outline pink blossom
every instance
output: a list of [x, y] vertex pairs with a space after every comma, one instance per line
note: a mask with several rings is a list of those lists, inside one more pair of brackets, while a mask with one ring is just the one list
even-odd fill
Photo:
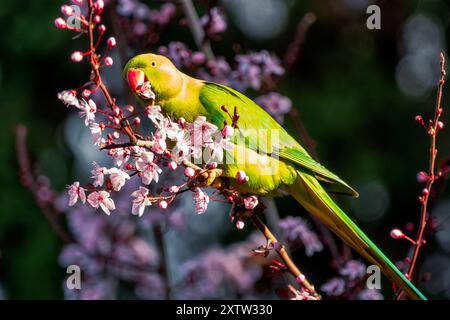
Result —
[[400, 239], [404, 237], [404, 236], [403, 232], [399, 229], [393, 229], [392, 231], [391, 229], [390, 236], [395, 239]]
[[84, 204], [86, 200], [85, 189], [81, 187], [79, 182], [75, 181], [72, 185], [68, 186], [69, 204], [69, 206], [73, 206], [78, 200], [79, 197], [80, 201]]
[[153, 105], [155, 106], [150, 106], [145, 109], [147, 115], [152, 121], [154, 123], [157, 125], [162, 121], [164, 120], [164, 117], [162, 113], [161, 112], [161, 107], [157, 105]]
[[91, 99], [87, 100], [89, 101], [82, 100], [82, 102], [80, 106], [81, 111], [80, 114], [81, 117], [85, 117], [85, 125], [89, 127], [90, 123], [95, 122], [95, 114], [97, 110], [97, 108], [95, 102]]
[[87, 198], [87, 200], [91, 206], [95, 208], [96, 210], [99, 206], [108, 216], [110, 214], [110, 210], [114, 210], [115, 206], [114, 201], [110, 198], [110, 194], [106, 191], [102, 190], [98, 191], [95, 191], [90, 194]]
[[140, 157], [136, 162], [136, 168], [142, 173], [141, 178], [143, 183], [147, 185], [151, 183], [152, 180], [155, 180], [157, 183], [159, 179], [159, 175], [162, 171], [154, 161], [154, 154], [151, 152], [143, 152]]
[[252, 195], [244, 199], [244, 205], [247, 210], [252, 210], [257, 206], [259, 202], [258, 203], [258, 198], [256, 196]]
[[130, 176], [124, 171], [120, 169], [114, 167], [108, 170], [108, 171], [113, 188], [116, 191], [120, 191], [120, 190], [124, 185], [126, 181], [130, 179]]
[[120, 148], [115, 148], [117, 149], [113, 149], [109, 150], [109, 155], [113, 157], [114, 159], [115, 164], [120, 167], [121, 165], [122, 167], [123, 163], [127, 162], [130, 157], [130, 152], [128, 149]]
[[93, 169], [91, 172], [92, 175], [91, 178], [94, 179], [93, 184], [96, 187], [102, 186], [104, 182], [104, 177], [107, 170], [105, 167], [101, 167], [95, 162], [93, 162]]
[[144, 212], [146, 206], [150, 206], [151, 205], [151, 201], [148, 197], [149, 190], [146, 188], [142, 186], [138, 188], [140, 189], [135, 191], [130, 195], [136, 199], [133, 199], [132, 214], [142, 216]]
[[76, 97], [76, 95], [75, 91], [71, 90], [64, 90], [66, 91], [59, 92], [57, 95], [58, 99], [62, 101], [65, 105], [69, 106], [73, 106], [77, 108], [81, 108], [80, 104], [80, 100]]
[[210, 143], [207, 144], [207, 149], [209, 152], [209, 160], [215, 160], [220, 163], [222, 163], [223, 162], [224, 150], [232, 150], [234, 146], [234, 144], [228, 139], [223, 137], [221, 132], [217, 132], [214, 136], [214, 140]]
[[102, 127], [97, 123], [94, 122], [89, 125], [89, 129], [90, 129], [94, 145], [100, 145], [101, 141]]
[[205, 193], [199, 188], [196, 188], [196, 190], [193, 194], [193, 198], [195, 202], [195, 207], [196, 211], [198, 214], [202, 214], [205, 212], [206, 212], [209, 201], [209, 196]]
[[226, 125], [222, 130], [221, 132], [223, 136], [223, 137], [227, 138], [233, 136], [234, 132], [234, 128], [232, 126], [228, 125]]
[[191, 134], [192, 144], [197, 147], [201, 147], [204, 142], [211, 142], [214, 134], [218, 129], [218, 127], [206, 121], [206, 117], [202, 116], [198, 116], [193, 123], [189, 125], [189, 129]]

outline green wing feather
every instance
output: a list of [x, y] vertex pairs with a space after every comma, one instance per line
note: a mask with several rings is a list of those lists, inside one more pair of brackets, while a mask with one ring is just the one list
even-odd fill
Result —
[[[208, 113], [208, 118], [217, 125], [220, 126], [226, 121], [230, 122], [229, 116], [221, 109], [221, 105], [226, 105], [231, 110], [235, 105], [240, 115], [238, 123], [239, 129], [239, 133], [244, 137], [250, 137], [252, 134], [245, 133], [256, 129], [260, 135], [267, 135], [259, 138], [263, 139], [268, 143], [258, 144], [258, 149], [264, 153], [290, 161], [303, 169], [312, 171], [318, 179], [323, 181], [326, 189], [331, 192], [358, 196], [357, 192], [336, 175], [314, 160], [299, 143], [286, 132], [268, 113], [247, 97], [239, 92], [223, 85], [210, 82], [205, 82], [203, 87], [200, 92], [200, 101]], [[277, 132], [276, 144], [271, 144], [273, 132]], [[257, 147], [253, 144], [247, 142], [246, 146], [250, 148]], [[263, 130], [267, 130], [265, 134]], [[261, 147], [266, 149], [261, 150]]]

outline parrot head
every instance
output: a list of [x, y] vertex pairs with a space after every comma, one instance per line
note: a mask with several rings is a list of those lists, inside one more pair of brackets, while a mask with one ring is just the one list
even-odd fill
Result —
[[147, 104], [152, 98], [157, 105], [159, 101], [168, 100], [178, 95], [183, 88], [183, 78], [181, 73], [168, 58], [160, 55], [152, 54], [144, 54], [133, 57], [126, 65], [123, 72], [123, 76], [128, 83], [133, 92], [142, 103]]

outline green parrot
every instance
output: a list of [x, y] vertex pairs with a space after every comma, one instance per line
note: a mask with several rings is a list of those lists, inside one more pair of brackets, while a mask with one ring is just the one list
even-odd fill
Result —
[[[234, 181], [238, 171], [243, 170], [249, 178], [248, 183], [242, 184], [234, 182], [234, 186], [239, 192], [267, 196], [275, 195], [281, 190], [291, 195], [309, 212], [318, 218], [339, 237], [369, 262], [380, 267], [385, 275], [407, 294], [410, 299], [427, 299], [341, 209], [332, 199], [328, 193], [346, 194], [357, 197], [358, 193], [346, 183], [313, 159], [299, 143], [284, 130], [282, 126], [257, 104], [243, 94], [224, 85], [193, 78], [179, 71], [169, 59], [163, 56], [154, 54], [142, 54], [131, 59], [124, 68], [123, 76], [141, 104], [148, 105], [148, 101], [138, 93], [142, 85], [149, 82], [155, 95], [155, 104], [159, 105], [165, 114], [175, 119], [182, 117], [192, 123], [197, 116], [204, 116], [210, 122], [221, 128], [225, 121], [230, 121], [229, 115], [221, 106], [236, 107], [239, 114], [238, 126], [233, 137], [234, 149], [229, 151], [227, 155], [244, 161], [226, 161], [219, 165], [223, 172], [223, 176], [228, 177], [230, 181]], [[256, 132], [261, 143], [250, 143]]]

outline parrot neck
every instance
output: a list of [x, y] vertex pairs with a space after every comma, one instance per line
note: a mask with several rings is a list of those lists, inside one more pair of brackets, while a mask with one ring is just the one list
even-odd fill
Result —
[[182, 89], [178, 95], [165, 101], [161, 101], [160, 104], [163, 110], [168, 114], [176, 118], [184, 117], [187, 122], [193, 122], [197, 116], [206, 113], [199, 99], [200, 91], [203, 86], [204, 85], [202, 81], [191, 77], [183, 73], [182, 72], [183, 85]]

